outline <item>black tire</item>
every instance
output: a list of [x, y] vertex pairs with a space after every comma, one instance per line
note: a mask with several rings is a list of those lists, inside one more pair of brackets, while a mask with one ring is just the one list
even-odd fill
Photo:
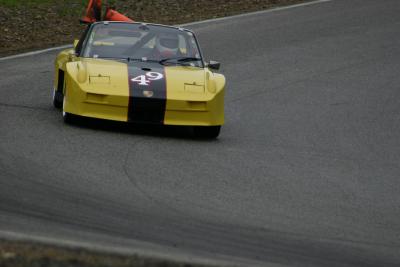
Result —
[[73, 123], [75, 120], [75, 115], [65, 112], [63, 112], [63, 119], [64, 123], [69, 124]]
[[63, 111], [65, 110], [64, 108], [65, 100], [63, 96], [62, 109], [62, 114], [64, 123], [69, 124], [73, 123], [75, 121], [76, 117], [76, 115]]
[[61, 109], [63, 106], [63, 97], [64, 97], [62, 93], [58, 91], [54, 91], [53, 96], [53, 106], [58, 109]]
[[193, 129], [194, 136], [197, 138], [208, 139], [215, 139], [219, 136], [221, 128], [221, 126], [194, 126]]

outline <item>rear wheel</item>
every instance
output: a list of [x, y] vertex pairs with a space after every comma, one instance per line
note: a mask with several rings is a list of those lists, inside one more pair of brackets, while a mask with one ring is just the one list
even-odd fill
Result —
[[53, 106], [58, 109], [61, 109], [63, 106], [63, 94], [58, 91], [59, 90], [53, 90]]
[[58, 76], [57, 87], [54, 89], [53, 94], [53, 104], [55, 108], [60, 109], [63, 107], [63, 97], [64, 99], [63, 91], [65, 86], [64, 81], [64, 71], [63, 71], [60, 69], [58, 69]]
[[222, 126], [197, 126], [193, 127], [194, 136], [198, 138], [210, 139], [214, 139], [218, 137], [220, 133], [221, 127]]

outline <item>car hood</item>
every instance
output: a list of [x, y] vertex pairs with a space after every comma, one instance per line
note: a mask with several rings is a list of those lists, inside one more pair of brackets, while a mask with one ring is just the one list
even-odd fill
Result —
[[158, 63], [144, 62], [129, 62], [109, 60], [93, 59], [81, 59], [77, 64], [78, 72], [78, 76], [81, 76], [81, 84], [85, 86], [85, 91], [103, 94], [110, 94], [110, 90], [116, 92], [124, 92], [118, 89], [132, 85], [132, 78], [139, 82], [147, 77], [141, 78], [141, 76], [150, 72], [162, 74], [169, 92], [179, 92], [198, 93], [205, 92], [206, 87], [205, 78], [205, 70], [201, 68], [186, 66], [163, 66]]

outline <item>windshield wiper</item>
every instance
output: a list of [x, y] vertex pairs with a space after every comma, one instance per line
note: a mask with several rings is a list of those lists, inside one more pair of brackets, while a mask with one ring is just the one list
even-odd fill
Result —
[[91, 57], [94, 59], [108, 59], [123, 60], [128, 60], [128, 58], [122, 57], [110, 57], [98, 56], [96, 57]]
[[164, 65], [166, 62], [171, 61], [176, 61], [178, 63], [183, 63], [197, 61], [201, 61], [201, 58], [191, 57], [180, 57], [176, 58], [167, 58], [159, 61], [160, 64]]
[[151, 60], [142, 58], [138, 58], [122, 57], [95, 57], [98, 59], [112, 59], [121, 60], [125, 60], [129, 62], [158, 62], [157, 60]]

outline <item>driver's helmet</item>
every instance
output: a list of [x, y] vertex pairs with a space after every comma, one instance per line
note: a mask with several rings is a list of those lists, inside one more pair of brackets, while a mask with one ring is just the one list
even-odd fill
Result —
[[179, 48], [179, 39], [177, 35], [176, 34], [166, 33], [161, 33], [158, 37], [156, 41], [156, 48], [160, 56], [164, 58], [169, 58], [177, 55]]

